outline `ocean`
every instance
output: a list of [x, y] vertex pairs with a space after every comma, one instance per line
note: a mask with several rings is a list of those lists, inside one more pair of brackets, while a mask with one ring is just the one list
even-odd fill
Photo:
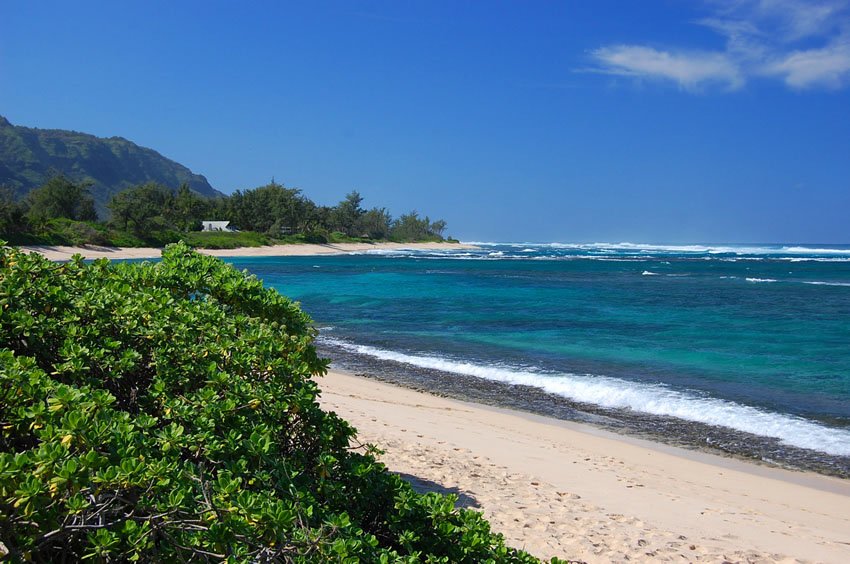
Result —
[[318, 346], [338, 367], [442, 394], [573, 420], [690, 448], [707, 449], [790, 467], [850, 477], [850, 245], [693, 245], [476, 243], [479, 249], [439, 251], [373, 251], [343, 256], [227, 258], [228, 262], [259, 276], [265, 284], [300, 302], [319, 328]]

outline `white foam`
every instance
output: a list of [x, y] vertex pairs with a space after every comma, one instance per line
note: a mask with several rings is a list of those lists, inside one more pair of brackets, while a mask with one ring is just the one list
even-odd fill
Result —
[[778, 260], [784, 260], [792, 262], [826, 262], [830, 263], [845, 262], [850, 262], [850, 258], [843, 258], [807, 257], [802, 258], [794, 257], [779, 257]]
[[602, 252], [623, 251], [641, 253], [674, 253], [697, 254], [773, 255], [781, 254], [796, 255], [821, 255], [850, 257], [850, 248], [834, 249], [836, 248], [809, 247], [801, 245], [788, 246], [782, 245], [716, 245], [706, 244], [672, 245], [625, 242], [615, 243], [596, 242], [592, 243], [514, 243], [470, 242], [478, 246], [523, 246], [527, 247], [567, 249], [596, 252]]
[[425, 249], [368, 249], [368, 250], [348, 252], [347, 255], [359, 255], [382, 256], [394, 258], [439, 259], [485, 259], [485, 257], [463, 250], [458, 250], [440, 251]]
[[367, 255], [390, 256], [404, 256], [412, 254], [417, 250], [409, 249], [367, 249], [369, 250], [355, 251], [348, 253], [352, 255], [361, 254]]
[[624, 251], [644, 253], [674, 253], [697, 254], [749, 254], [776, 253], [779, 249], [767, 247], [724, 246], [704, 245], [667, 245], [621, 242], [619, 243], [564, 244], [556, 243], [551, 245], [556, 248], [576, 248], [586, 250], [605, 250]]
[[831, 286], [842, 287], [850, 287], [850, 283], [840, 282], [813, 281], [805, 281], [804, 284], [815, 285]]
[[751, 278], [749, 277], [745, 279], [747, 282], [756, 283], [773, 283], [779, 281], [775, 279], [763, 278]]
[[322, 341], [352, 352], [420, 367], [482, 378], [511, 384], [532, 386], [577, 401], [612, 408], [627, 409], [657, 415], [668, 416], [775, 438], [786, 444], [838, 456], [850, 456], [850, 431], [826, 426], [800, 417], [772, 412], [733, 402], [675, 390], [661, 384], [643, 384], [610, 377], [561, 373], [549, 374], [536, 371], [532, 368], [481, 365], [444, 358], [405, 354], [321, 336]]
[[793, 247], [783, 247], [780, 252], [789, 253], [812, 254], [819, 255], [833, 255], [850, 256], [850, 249], [815, 248], [799, 246]]
[[646, 270], [642, 272], [643, 277], [644, 276], [657, 276], [660, 274]]

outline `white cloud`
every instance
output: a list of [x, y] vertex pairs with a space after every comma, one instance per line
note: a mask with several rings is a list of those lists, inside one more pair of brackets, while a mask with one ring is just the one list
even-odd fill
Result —
[[719, 84], [731, 89], [740, 87], [743, 83], [739, 72], [735, 65], [720, 53], [673, 53], [640, 46], [619, 45], [597, 49], [591, 53], [601, 67], [597, 70], [608, 74], [669, 80], [675, 82], [683, 89], [695, 91], [708, 84]]
[[596, 72], [646, 79], [666, 79], [689, 91], [701, 90], [708, 85], [719, 85], [733, 91], [754, 78], [778, 78], [793, 89], [822, 88], [842, 88], [850, 82], [850, 0], [706, 0], [711, 14], [695, 22], [712, 30], [724, 38], [724, 46], [715, 50], [690, 51], [683, 47], [671, 48], [664, 50], [638, 45], [610, 45], [591, 50]]
[[764, 66], [764, 73], [781, 76], [789, 87], [799, 89], [822, 87], [837, 89], [850, 82], [850, 43], [844, 42], [839, 42], [825, 48], [791, 52], [781, 60]]
[[696, 22], [699, 24], [709, 28], [726, 37], [726, 46], [725, 53], [729, 57], [742, 62], [761, 59], [769, 53], [769, 49], [765, 46], [765, 35], [751, 22], [718, 18], [707, 18]]
[[791, 41], [820, 36], [834, 28], [839, 22], [841, 12], [847, 8], [847, 2], [843, 0], [747, 0], [737, 3], [741, 7], [739, 18], [759, 20], [766, 25], [774, 25], [779, 39], [786, 41]]

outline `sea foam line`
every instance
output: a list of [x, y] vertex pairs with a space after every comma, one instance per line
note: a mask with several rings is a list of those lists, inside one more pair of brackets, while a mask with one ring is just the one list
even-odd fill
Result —
[[704, 244], [673, 245], [638, 243], [627, 242], [611, 243], [602, 242], [588, 243], [561, 243], [557, 242], [547, 243], [514, 243], [480, 242], [467, 242], [480, 247], [500, 246], [565, 249], [602, 252], [622, 251], [629, 252], [645, 253], [650, 252], [692, 254], [780, 255], [784, 254], [795, 255], [821, 255], [850, 257], [850, 248], [834, 248], [812, 247], [797, 245], [721, 245]]
[[816, 285], [828, 286], [845, 287], [850, 287], [850, 283], [838, 282], [814, 281], [804, 281], [803, 284]]
[[675, 390], [661, 384], [636, 383], [612, 377], [563, 373], [550, 374], [503, 366], [489, 366], [437, 357], [406, 354], [322, 336], [320, 341], [355, 353], [429, 369], [477, 377], [509, 384], [533, 386], [548, 392], [580, 402], [611, 408], [629, 409], [650, 414], [673, 417], [737, 430], [757, 435], [775, 438], [788, 445], [814, 450], [837, 456], [850, 456], [850, 431], [828, 427], [800, 417], [772, 412], [726, 400], [704, 397]]
[[[418, 249], [372, 249], [348, 253], [352, 255], [367, 255], [391, 258], [409, 258], [439, 260], [472, 260], [483, 261], [510, 260], [538, 260], [551, 261], [574, 260], [592, 260], [622, 262], [633, 261], [643, 261], [669, 256], [707, 260], [718, 260], [726, 262], [777, 260], [796, 262], [850, 262], [850, 256], [840, 256], [846, 252], [842, 249], [809, 249], [813, 255], [781, 256], [783, 251], [790, 253], [802, 253], [801, 247], [764, 248], [642, 245], [622, 243], [609, 248], [592, 244], [563, 244], [559, 243], [537, 244], [532, 248], [517, 244], [473, 243], [483, 248], [475, 250], [459, 249], [440, 250]], [[490, 250], [494, 247], [512, 247], [515, 251]], [[816, 256], [819, 251], [831, 251], [830, 256]]]

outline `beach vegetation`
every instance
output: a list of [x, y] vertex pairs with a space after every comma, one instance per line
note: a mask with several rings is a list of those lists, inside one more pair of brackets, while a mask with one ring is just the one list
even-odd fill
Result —
[[372, 208], [364, 213], [361, 218], [362, 232], [371, 239], [378, 240], [388, 239], [391, 231], [392, 217], [386, 208]]
[[29, 231], [29, 227], [25, 202], [16, 198], [14, 192], [11, 188], [4, 186], [0, 186], [0, 233], [7, 233], [17, 235]]
[[[94, 203], [87, 183], [75, 183], [60, 175], [54, 177], [24, 200], [16, 199], [11, 189], [0, 191], [0, 235], [14, 244], [132, 246], [162, 246], [182, 239], [195, 247], [216, 248], [232, 248], [284, 243], [329, 243], [391, 241], [403, 242], [442, 241], [446, 222], [421, 217], [414, 211], [395, 220], [386, 208], [378, 207], [367, 209], [362, 206], [364, 199], [357, 190], [351, 192], [334, 207], [320, 206], [305, 196], [300, 189], [286, 187], [274, 181], [253, 189], [235, 191], [230, 197], [206, 198], [184, 183], [175, 190], [154, 182], [133, 186], [114, 194], [107, 202], [108, 221], [98, 221]], [[200, 233], [204, 219], [228, 221], [239, 231], [230, 233]]]
[[162, 210], [164, 218], [178, 230], [183, 232], [200, 231], [202, 218], [208, 215], [212, 207], [211, 202], [191, 189], [188, 184], [182, 183], [169, 200], [169, 205]]
[[288, 232], [300, 232], [308, 221], [308, 205], [300, 190], [287, 188], [273, 180], [269, 184], [250, 190], [237, 190], [229, 197], [220, 201], [218, 218], [231, 221], [242, 230], [264, 233], [273, 237]]
[[54, 263], [11, 247], [0, 247], [0, 544], [10, 561], [99, 561], [360, 562], [534, 562], [529, 554], [507, 547], [479, 513], [455, 507], [456, 498], [433, 493], [422, 495], [376, 460], [374, 448], [358, 444], [355, 429], [335, 414], [319, 408], [319, 379], [328, 367], [313, 346], [315, 331], [309, 317], [295, 304], [254, 277], [180, 243], [165, 247], [161, 262], [115, 263], [104, 259], [86, 263], [78, 255], [66, 263]]
[[35, 225], [41, 225], [52, 219], [62, 218], [85, 221], [95, 221], [97, 217], [93, 199], [89, 191], [90, 183], [86, 182], [73, 182], [61, 173], [50, 178], [45, 184], [29, 193], [28, 198], [27, 214], [29, 222]]
[[165, 215], [171, 207], [174, 196], [168, 188], [155, 183], [147, 183], [120, 192], [113, 196], [107, 205], [111, 213], [111, 222], [123, 229], [138, 234], [142, 234], [165, 230], [166, 224]]
[[249, 231], [231, 232], [207, 232], [195, 231], [182, 234], [181, 239], [185, 242], [193, 247], [215, 249], [231, 249], [245, 247], [258, 247], [271, 244], [271, 239], [264, 234]]
[[362, 233], [361, 219], [366, 212], [361, 206], [363, 198], [357, 191], [352, 191], [334, 208], [332, 216], [334, 226], [340, 231], [349, 236], [356, 236]]
[[402, 242], [423, 241], [443, 241], [443, 233], [446, 227], [446, 222], [442, 220], [432, 222], [428, 216], [420, 217], [417, 211], [415, 210], [403, 215], [393, 223], [389, 234], [389, 238], [394, 241]]

